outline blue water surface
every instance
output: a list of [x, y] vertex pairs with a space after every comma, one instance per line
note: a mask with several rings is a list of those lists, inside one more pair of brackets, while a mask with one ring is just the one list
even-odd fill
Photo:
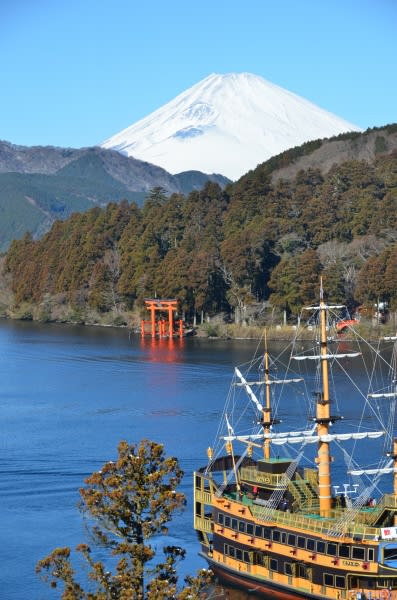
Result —
[[168, 541], [188, 549], [181, 573], [193, 573], [205, 564], [198, 555], [199, 547], [193, 527], [191, 479], [192, 471], [206, 463], [206, 449], [213, 441], [230, 381], [232, 366], [249, 360], [256, 342], [189, 339], [159, 342], [129, 334], [129, 330], [20, 322], [0, 320], [0, 600], [45, 600], [57, 597], [35, 574], [35, 563], [57, 547], [68, 546], [73, 548], [81, 542], [88, 541], [82, 518], [77, 508], [79, 489], [88, 475], [116, 456], [117, 443], [123, 439], [134, 444], [145, 438], [164, 443], [167, 455], [177, 455], [185, 473], [182, 488], [188, 499], [186, 510], [171, 522]]

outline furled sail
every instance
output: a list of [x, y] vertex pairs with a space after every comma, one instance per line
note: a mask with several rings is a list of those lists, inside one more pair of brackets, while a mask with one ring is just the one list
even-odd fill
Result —
[[236, 439], [241, 441], [245, 441], [269, 439], [273, 440], [280, 438], [285, 438], [289, 436], [293, 437], [294, 436], [309, 436], [313, 434], [313, 429], [308, 431], [293, 432], [273, 433], [262, 433], [243, 435], [226, 436], [219, 438], [225, 441], [232, 441]]
[[348, 475], [349, 474], [353, 476], [370, 475], [381, 475], [386, 474], [397, 473], [397, 469], [393, 467], [383, 467], [385, 468], [371, 469], [365, 469], [348, 471]]
[[338, 358], [354, 358], [361, 355], [360, 351], [354, 353], [332, 354], [317, 355], [295, 356], [291, 357], [295, 360], [301, 361], [304, 360], [330, 360]]
[[[328, 310], [329, 309], [342, 309], [347, 307], [344, 305], [328, 305], [324, 304], [324, 308]], [[303, 307], [303, 310], [315, 310], [317, 311], [321, 309], [323, 307], [317, 306], [310, 306], [306, 307]]]
[[[294, 378], [290, 379], [276, 380], [263, 381], [265, 380], [259, 381], [255, 381], [247, 382], [249, 386], [250, 385], [268, 385], [279, 384], [294, 383], [298, 383], [304, 381], [304, 379], [302, 378]], [[238, 386], [243, 386], [246, 384], [242, 382], [237, 382], [233, 385]]]
[[368, 398], [396, 398], [397, 396], [397, 392], [386, 392], [384, 393], [374, 393], [368, 394]]
[[278, 445], [282, 445], [287, 443], [292, 444], [299, 444], [297, 443], [307, 444], [319, 442], [344, 441], [355, 439], [361, 440], [366, 438], [375, 439], [385, 434], [383, 431], [376, 431], [374, 432], [361, 432], [341, 434], [330, 434], [318, 436], [319, 435], [293, 437], [289, 437], [282, 439], [272, 439], [272, 443]]
[[380, 436], [384, 435], [384, 431], [359, 432], [336, 434], [319, 435], [314, 435], [309, 431], [303, 432], [295, 432], [283, 434], [267, 434], [261, 433], [257, 434], [240, 436], [234, 435], [230, 435], [220, 438], [226, 441], [231, 441], [235, 440], [246, 441], [261, 439], [271, 439], [272, 443], [276, 445], [293, 444], [309, 444], [319, 442], [344, 441], [353, 439], [356, 440], [361, 440], [366, 438], [373, 439], [379, 438]]

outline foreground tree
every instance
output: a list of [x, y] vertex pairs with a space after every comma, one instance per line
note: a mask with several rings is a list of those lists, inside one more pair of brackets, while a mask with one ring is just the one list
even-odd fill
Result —
[[[203, 587], [210, 581], [210, 573], [204, 569], [196, 578], [188, 578], [182, 591], [177, 590], [176, 562], [184, 557], [185, 552], [182, 548], [171, 546], [164, 547], [164, 559], [156, 562], [155, 551], [148, 542], [149, 538], [164, 532], [175, 511], [183, 509], [186, 501], [184, 494], [175, 491], [184, 475], [175, 457], [165, 457], [163, 445], [144, 439], [139, 446], [122, 441], [119, 445], [117, 462], [109, 461], [103, 467], [85, 480], [86, 486], [80, 490], [82, 500], [80, 506], [95, 541], [110, 550], [109, 564], [95, 560], [88, 545], [82, 544], [76, 548], [89, 567], [88, 575], [93, 591], [85, 591], [83, 586], [78, 582], [71, 561], [70, 548], [58, 548], [37, 564], [36, 572], [53, 587], [63, 583], [62, 600], [150, 600], [199, 598]], [[111, 572], [110, 564], [115, 564], [115, 573]]]

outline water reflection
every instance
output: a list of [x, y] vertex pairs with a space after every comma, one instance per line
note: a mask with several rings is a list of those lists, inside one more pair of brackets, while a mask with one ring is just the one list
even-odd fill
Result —
[[185, 344], [184, 338], [163, 338], [141, 337], [140, 340], [140, 348], [150, 362], [169, 363], [181, 362], [182, 358], [182, 354]]

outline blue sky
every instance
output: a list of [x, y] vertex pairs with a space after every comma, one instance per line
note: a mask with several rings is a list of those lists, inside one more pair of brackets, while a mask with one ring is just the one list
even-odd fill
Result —
[[261, 76], [364, 128], [397, 122], [397, 0], [18, 0], [0, 0], [0, 139], [23, 145], [51, 145], [77, 147], [95, 145], [147, 115], [211, 73], [250, 72]]

